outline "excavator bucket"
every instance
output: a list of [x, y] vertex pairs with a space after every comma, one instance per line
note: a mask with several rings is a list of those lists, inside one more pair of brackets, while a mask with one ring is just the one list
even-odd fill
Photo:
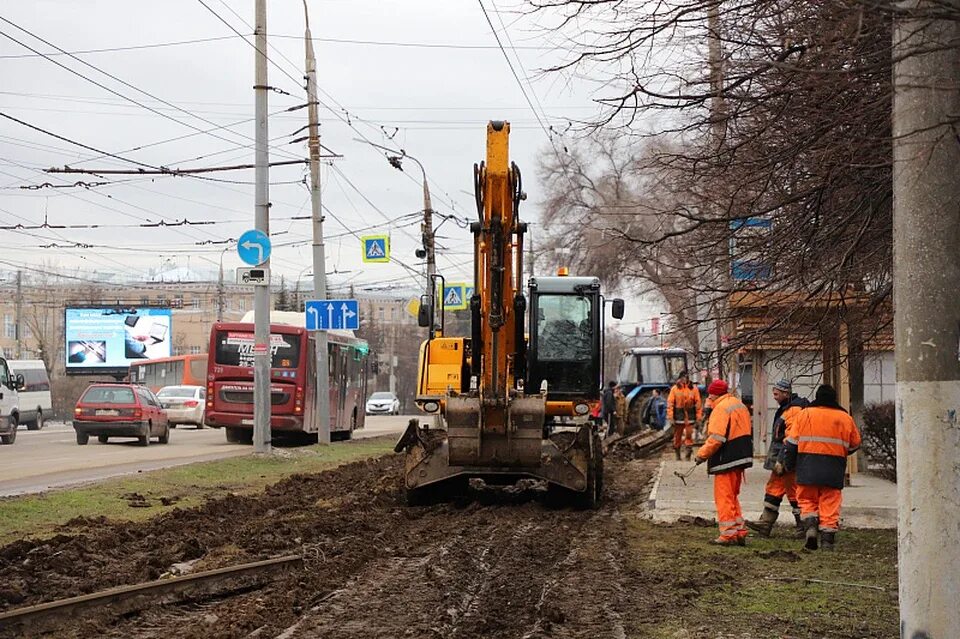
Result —
[[[470, 404], [469, 399], [458, 407], [461, 411], [458, 426], [448, 424], [448, 428], [430, 428], [413, 418], [394, 448], [397, 453], [405, 451], [404, 484], [409, 504], [417, 504], [448, 497], [465, 489], [469, 478], [479, 478], [490, 484], [507, 484], [523, 478], [546, 480], [555, 501], [588, 508], [597, 506], [602, 488], [602, 454], [599, 438], [587, 424], [575, 430], [556, 433], [542, 440], [542, 416], [535, 432], [530, 428], [519, 428], [509, 436], [484, 434], [481, 430], [467, 428], [465, 410]], [[513, 414], [520, 421], [527, 415], [519, 405]]]

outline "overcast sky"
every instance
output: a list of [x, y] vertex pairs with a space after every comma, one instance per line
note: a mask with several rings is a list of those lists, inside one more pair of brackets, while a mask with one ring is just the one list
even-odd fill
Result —
[[[357, 284], [404, 278], [406, 271], [398, 264], [361, 266], [359, 241], [346, 231], [390, 233], [395, 256], [419, 270], [413, 251], [420, 238], [414, 213], [422, 208], [419, 169], [407, 161], [408, 178], [389, 166], [382, 153], [356, 138], [402, 148], [425, 164], [436, 210], [473, 217], [472, 165], [483, 158], [485, 123], [492, 118], [512, 121], [511, 155], [523, 170], [529, 199], [524, 215], [534, 221], [538, 200], [535, 156], [551, 147], [515, 81], [477, 0], [309, 0], [321, 96], [323, 145], [345, 157], [323, 171], [324, 201], [327, 207], [328, 270], [344, 271]], [[0, 112], [84, 144], [153, 166], [191, 167], [253, 162], [251, 122], [205, 134], [196, 132], [253, 118], [254, 49], [219, 19], [246, 35], [252, 32], [254, 0], [173, 0], [162, 2], [35, 0], [3, 5], [0, 44], [3, 85], [0, 94]], [[19, 186], [102, 181], [90, 175], [44, 175], [42, 169], [54, 166], [130, 169], [135, 165], [96, 154], [3, 118], [0, 124], [0, 219], [4, 225], [41, 222], [46, 212], [50, 223], [133, 225], [161, 220], [217, 221], [216, 225], [170, 229], [118, 228], [60, 231], [3, 232], [4, 259], [15, 263], [143, 273], [169, 260], [196, 269], [216, 269], [223, 246], [197, 244], [234, 238], [253, 225], [253, 186], [180, 178], [110, 177], [112, 184], [91, 188], [22, 190]], [[511, 54], [519, 55], [518, 73], [533, 80], [530, 95], [548, 123], [565, 127], [564, 118], [585, 118], [593, 112], [589, 84], [557, 76], [538, 77], [537, 71], [562, 57], [530, 19], [520, 19], [506, 4], [483, 0], [502, 36]], [[272, 231], [276, 245], [273, 271], [293, 279], [310, 267], [309, 221], [289, 219], [310, 213], [301, 167], [271, 170]], [[291, 95], [270, 94], [271, 113], [303, 102], [303, 7], [300, 0], [269, 1], [270, 84]], [[468, 232], [449, 221], [442, 226], [439, 265], [450, 280], [465, 277], [470, 245]], [[305, 155], [305, 145], [288, 143], [306, 121], [306, 109], [271, 117], [272, 162]], [[64, 55], [38, 56], [10, 37], [40, 52], [57, 54], [52, 45], [73, 52], [214, 39], [177, 45], [76, 54], [91, 67]], [[219, 178], [253, 183], [253, 170], [218, 174]], [[240, 264], [233, 250], [224, 252], [224, 266], [232, 269]], [[80, 242], [95, 248], [38, 248]], [[100, 72], [108, 72], [132, 86], [126, 86]], [[45, 44], [14, 25], [50, 42]]]

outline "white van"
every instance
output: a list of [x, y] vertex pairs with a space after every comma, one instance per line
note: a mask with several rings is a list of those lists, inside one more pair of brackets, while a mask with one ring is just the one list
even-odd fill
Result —
[[45, 419], [52, 416], [52, 402], [50, 388], [50, 382], [43, 360], [8, 360], [12, 375], [23, 374], [24, 386], [18, 391], [19, 401], [19, 423], [27, 426], [28, 430], [38, 430], [43, 427]]
[[19, 422], [18, 391], [22, 386], [23, 379], [21, 375], [10, 371], [6, 360], [0, 357], [0, 444], [11, 444], [15, 442]]

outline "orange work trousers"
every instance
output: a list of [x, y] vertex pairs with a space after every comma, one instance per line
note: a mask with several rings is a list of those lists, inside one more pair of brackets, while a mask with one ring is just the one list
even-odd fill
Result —
[[819, 516], [819, 531], [824, 532], [836, 532], [839, 526], [840, 512], [842, 501], [842, 490], [832, 487], [813, 485], [797, 485], [797, 493], [801, 511], [801, 518], [806, 519]]
[[673, 445], [674, 449], [680, 449], [682, 445], [689, 447], [693, 447], [693, 422], [674, 422], [673, 427]]
[[765, 494], [777, 498], [781, 499], [786, 495], [790, 504], [797, 503], [796, 473], [794, 472], [787, 472], [782, 475], [778, 475], [772, 472], [765, 488]]
[[739, 495], [744, 477], [744, 468], [720, 473], [714, 475], [714, 494], [720, 537], [745, 537], [747, 533], [739, 500]]

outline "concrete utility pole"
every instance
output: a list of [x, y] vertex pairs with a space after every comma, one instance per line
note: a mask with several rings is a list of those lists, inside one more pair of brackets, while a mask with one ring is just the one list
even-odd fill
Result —
[[960, 299], [957, 295], [960, 269], [960, 147], [952, 123], [960, 114], [960, 24], [946, 16], [942, 2], [926, 0], [904, 3], [893, 33], [894, 85], [893, 116], [893, 191], [895, 347], [897, 383], [897, 435], [899, 594], [902, 639], [943, 639], [959, 636], [960, 614], [956, 593], [960, 592], [960, 395], [960, 364], [957, 347], [960, 340]]
[[[320, 181], [320, 144], [316, 90], [316, 63], [309, 24], [307, 4], [304, 0], [305, 20], [306, 74], [309, 124], [308, 133], [308, 144], [310, 156], [312, 218], [313, 236], [313, 270], [314, 298], [320, 301], [327, 298], [325, 267], [325, 251], [323, 235]], [[328, 336], [326, 331], [317, 331], [315, 343], [316, 371], [317, 419], [319, 423], [318, 439], [320, 443], [330, 443], [330, 409]]]
[[[269, 206], [268, 96], [266, 0], [255, 0], [256, 13], [255, 28], [256, 53], [255, 60], [255, 228], [269, 236]], [[271, 372], [272, 350], [270, 331], [270, 286], [255, 286], [254, 312], [255, 332], [254, 376], [254, 426], [253, 441], [255, 453], [271, 453]], [[269, 268], [269, 259], [262, 264], [263, 268]]]
[[22, 307], [23, 303], [22, 284], [22, 271], [18, 270], [16, 277], [15, 319], [15, 330], [16, 346], [15, 353], [16, 359], [21, 359], [22, 355]]

